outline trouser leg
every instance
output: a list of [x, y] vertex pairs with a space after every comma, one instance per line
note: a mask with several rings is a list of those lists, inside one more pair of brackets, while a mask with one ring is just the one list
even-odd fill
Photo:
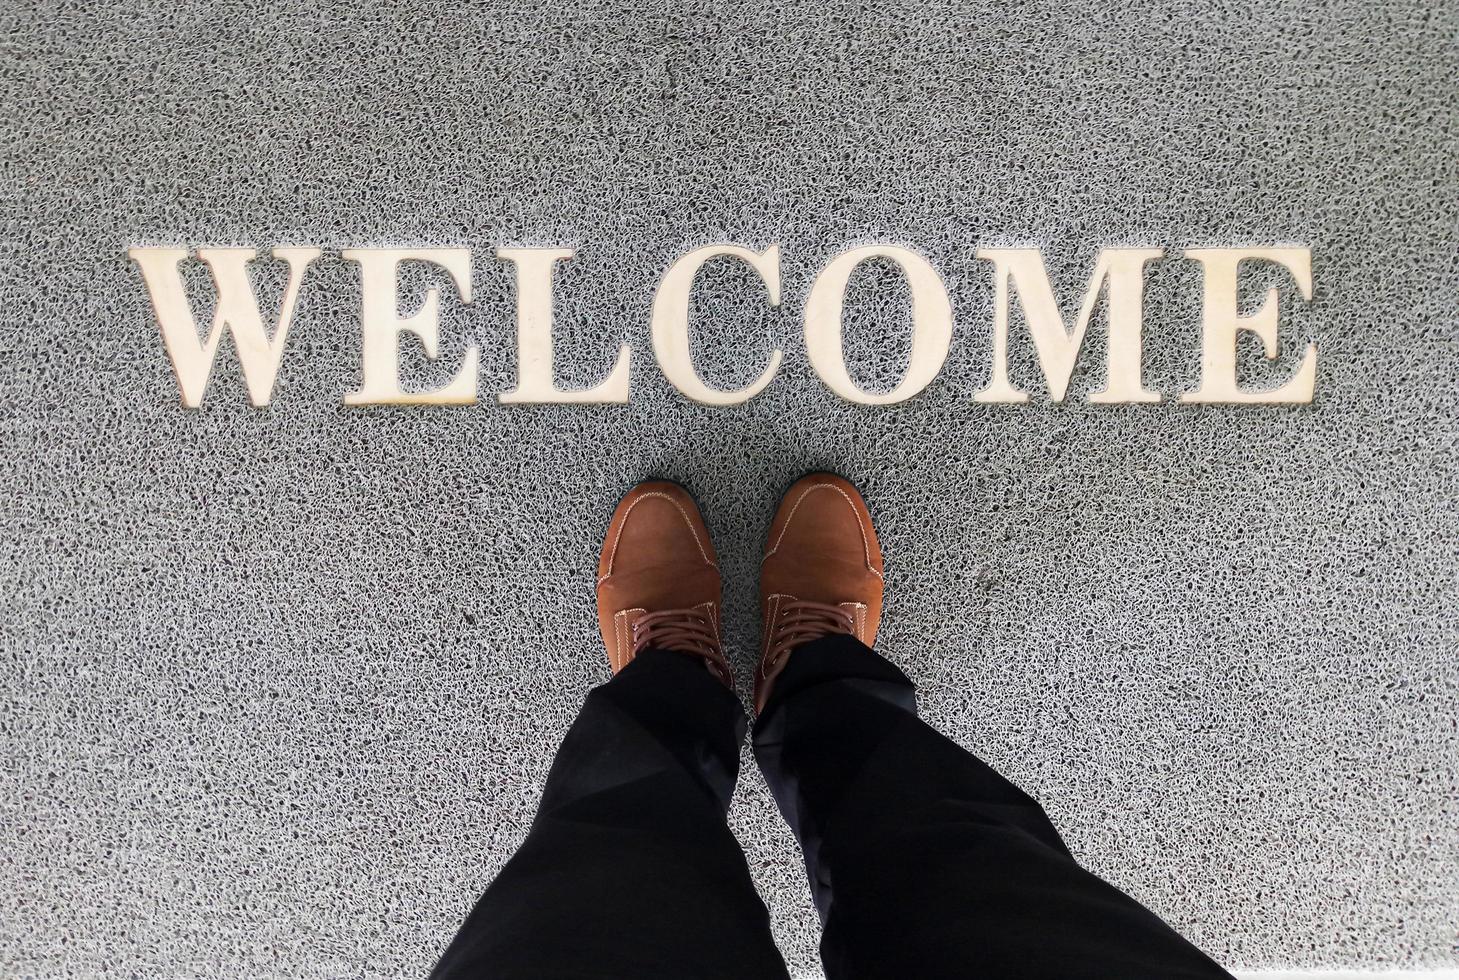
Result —
[[801, 842], [823, 930], [821, 950], [829, 980], [853, 978], [1019, 978], [1023, 980], [1166, 980], [1228, 978], [1229, 974], [1138, 903], [1077, 864], [1036, 801], [916, 717], [913, 685], [902, 672], [851, 637], [831, 636], [793, 652], [755, 731], [755, 752], [783, 814]]
[[767, 910], [753, 888], [744, 855], [724, 821], [738, 770], [746, 719], [737, 698], [711, 677], [699, 661], [681, 654], [645, 651], [610, 682], [592, 691], [558, 752], [527, 839], [478, 902], [438, 964], [433, 977], [548, 980], [552, 978], [785, 978], [786, 969], [771, 939]]

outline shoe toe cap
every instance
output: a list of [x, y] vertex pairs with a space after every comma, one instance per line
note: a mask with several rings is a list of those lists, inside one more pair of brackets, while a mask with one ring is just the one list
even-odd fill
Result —
[[865, 504], [854, 486], [842, 478], [829, 474], [814, 474], [799, 481], [787, 495], [777, 516], [766, 554], [767, 563], [781, 556], [799, 561], [812, 560], [854, 565], [879, 573], [882, 565], [879, 544]]
[[656, 481], [639, 485], [621, 501], [612, 521], [599, 564], [599, 578], [635, 574], [650, 568], [664, 568], [666, 574], [672, 574], [672, 569], [682, 565], [686, 571], [715, 566], [715, 556], [708, 534], [693, 498], [678, 484]]

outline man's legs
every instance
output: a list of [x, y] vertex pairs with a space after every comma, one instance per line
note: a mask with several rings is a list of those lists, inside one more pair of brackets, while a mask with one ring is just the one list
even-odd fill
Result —
[[779, 678], [755, 731], [755, 753], [788, 822], [802, 843], [813, 892], [824, 926], [821, 950], [828, 977], [1023, 978], [1030, 980], [1178, 980], [1182, 978], [1229, 978], [1229, 974], [1131, 898], [1077, 865], [1037, 802], [916, 717], [913, 685], [899, 670], [850, 636], [829, 636], [797, 649]]
[[882, 610], [883, 561], [868, 509], [854, 486], [832, 474], [812, 474], [791, 487], [772, 523], [760, 579], [765, 641], [756, 680], [755, 752], [783, 814], [800, 840], [823, 928], [822, 956], [829, 978], [1016, 978], [1026, 980], [1179, 980], [1230, 976], [1132, 899], [1078, 866], [1035, 801], [916, 717], [913, 683], [871, 650]]
[[744, 856], [724, 821], [738, 769], [745, 719], [739, 701], [697, 660], [678, 652], [642, 651], [612, 681], [594, 690], [565, 738], [549, 776], [538, 813], [526, 841], [481, 898], [437, 966], [433, 976], [536, 980], [559, 978], [743, 978], [750, 980], [787, 976], [771, 937], [767, 913], [752, 884]]
[[636, 486], [621, 500], [608, 526], [598, 567], [597, 592], [600, 631], [614, 679], [592, 692], [560, 748], [529, 837], [479, 901], [437, 967], [436, 976], [519, 980], [667, 978], [783, 979], [787, 972], [770, 936], [767, 911], [753, 888], [744, 856], [724, 820], [739, 766], [745, 721], [719, 641], [721, 584], [715, 552], [695, 500], [678, 484], [655, 481]]

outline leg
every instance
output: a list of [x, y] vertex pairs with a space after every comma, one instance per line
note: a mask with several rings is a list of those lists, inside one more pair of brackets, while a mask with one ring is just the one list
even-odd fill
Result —
[[548, 779], [538, 814], [526, 841], [481, 898], [437, 966], [433, 977], [550, 980], [554, 978], [766, 978], [787, 976], [770, 935], [767, 911], [754, 890], [743, 854], [724, 821], [737, 773], [746, 720], [739, 702], [700, 661], [678, 652], [641, 651], [613, 680], [593, 691], [563, 742]]
[[608, 526], [598, 566], [597, 592], [600, 633], [615, 678], [592, 692], [559, 750], [529, 837], [480, 900], [436, 968], [435, 976], [515, 980], [679, 978], [784, 978], [787, 972], [772, 942], [766, 909], [754, 891], [743, 854], [724, 821], [738, 770], [745, 721], [719, 641], [721, 582], [707, 528], [692, 496], [679, 485], [657, 480], [636, 486], [621, 500]]
[[1037, 802], [917, 718], [911, 681], [852, 635], [830, 635], [797, 648], [779, 675], [754, 733], [755, 752], [782, 810], [802, 845], [815, 899], [823, 921], [822, 955], [829, 979], [918, 976], [924, 978], [1016, 977], [1031, 980], [1177, 980], [1181, 978], [1228, 978], [1229, 974], [1131, 898], [1077, 865]]
[[784, 815], [801, 843], [823, 928], [822, 955], [830, 979], [894, 977], [1053, 980], [1191, 980], [1230, 976], [1139, 904], [1077, 865], [1036, 802], [917, 718], [911, 681], [871, 650], [882, 610], [883, 562], [870, 514], [855, 486], [832, 474], [812, 474], [791, 487], [772, 522], [760, 579], [765, 641], [756, 680], [756, 755]]

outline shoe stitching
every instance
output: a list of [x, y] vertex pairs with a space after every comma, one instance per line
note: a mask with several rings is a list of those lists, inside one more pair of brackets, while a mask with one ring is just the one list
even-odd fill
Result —
[[621, 669], [621, 662], [623, 646], [623, 626], [626, 620], [625, 611], [620, 611], [614, 614], [614, 648], [611, 655], [612, 666], [615, 673]]
[[713, 600], [700, 604], [695, 608], [702, 608], [706, 610], [707, 617], [713, 628], [716, 646], [719, 654], [719, 663], [727, 669], [729, 668], [728, 660], [723, 651], [723, 644], [720, 626], [720, 620], [717, 609], [717, 602]]
[[615, 672], [622, 669], [631, 658], [624, 653], [625, 647], [624, 641], [629, 635], [628, 616], [633, 613], [646, 613], [645, 609], [637, 607], [618, 611], [614, 617], [615, 628], [614, 628], [616, 652], [616, 657], [610, 655]]
[[637, 497], [624, 513], [618, 524], [608, 558], [606, 573], [597, 579], [599, 586], [613, 574], [613, 567], [622, 533], [633, 510], [646, 499], [659, 498], [669, 501], [679, 512], [689, 530], [703, 559], [710, 567], [717, 568], [716, 563], [710, 559], [704, 545], [701, 541], [694, 523], [681, 503], [670, 495], [659, 491], [645, 492]]
[[714, 633], [715, 642], [721, 649], [721, 657], [723, 657], [722, 646], [722, 640], [720, 634], [720, 626], [716, 612], [716, 600], [712, 600], [697, 604], [691, 608], [704, 610], [706, 618], [710, 623]]
[[613, 627], [613, 639], [612, 644], [608, 651], [610, 662], [610, 666], [615, 674], [617, 670], [617, 661], [618, 653], [621, 648], [621, 633], [619, 623], [619, 614], [615, 612], [612, 619]]
[[766, 597], [771, 603], [769, 611], [765, 617], [765, 632], [758, 670], [760, 678], [769, 678], [765, 671], [766, 665], [766, 660], [774, 634], [774, 625], [777, 619], [780, 605], [780, 600], [785, 599], [792, 601], [798, 601], [794, 595], [776, 593]]
[[818, 483], [804, 489], [792, 507], [774, 545], [762, 559], [762, 564], [776, 553], [800, 505], [812, 491], [825, 488], [833, 489], [842, 496], [851, 507], [856, 519], [862, 537], [866, 568], [879, 578], [883, 578], [882, 572], [876, 569], [870, 561], [869, 537], [860, 510], [851, 497], [844, 489], [831, 483]]
[[721, 657], [723, 657], [719, 618], [716, 611], [717, 602], [712, 600], [699, 604], [698, 608], [704, 608], [714, 631], [716, 645], [720, 647]]

